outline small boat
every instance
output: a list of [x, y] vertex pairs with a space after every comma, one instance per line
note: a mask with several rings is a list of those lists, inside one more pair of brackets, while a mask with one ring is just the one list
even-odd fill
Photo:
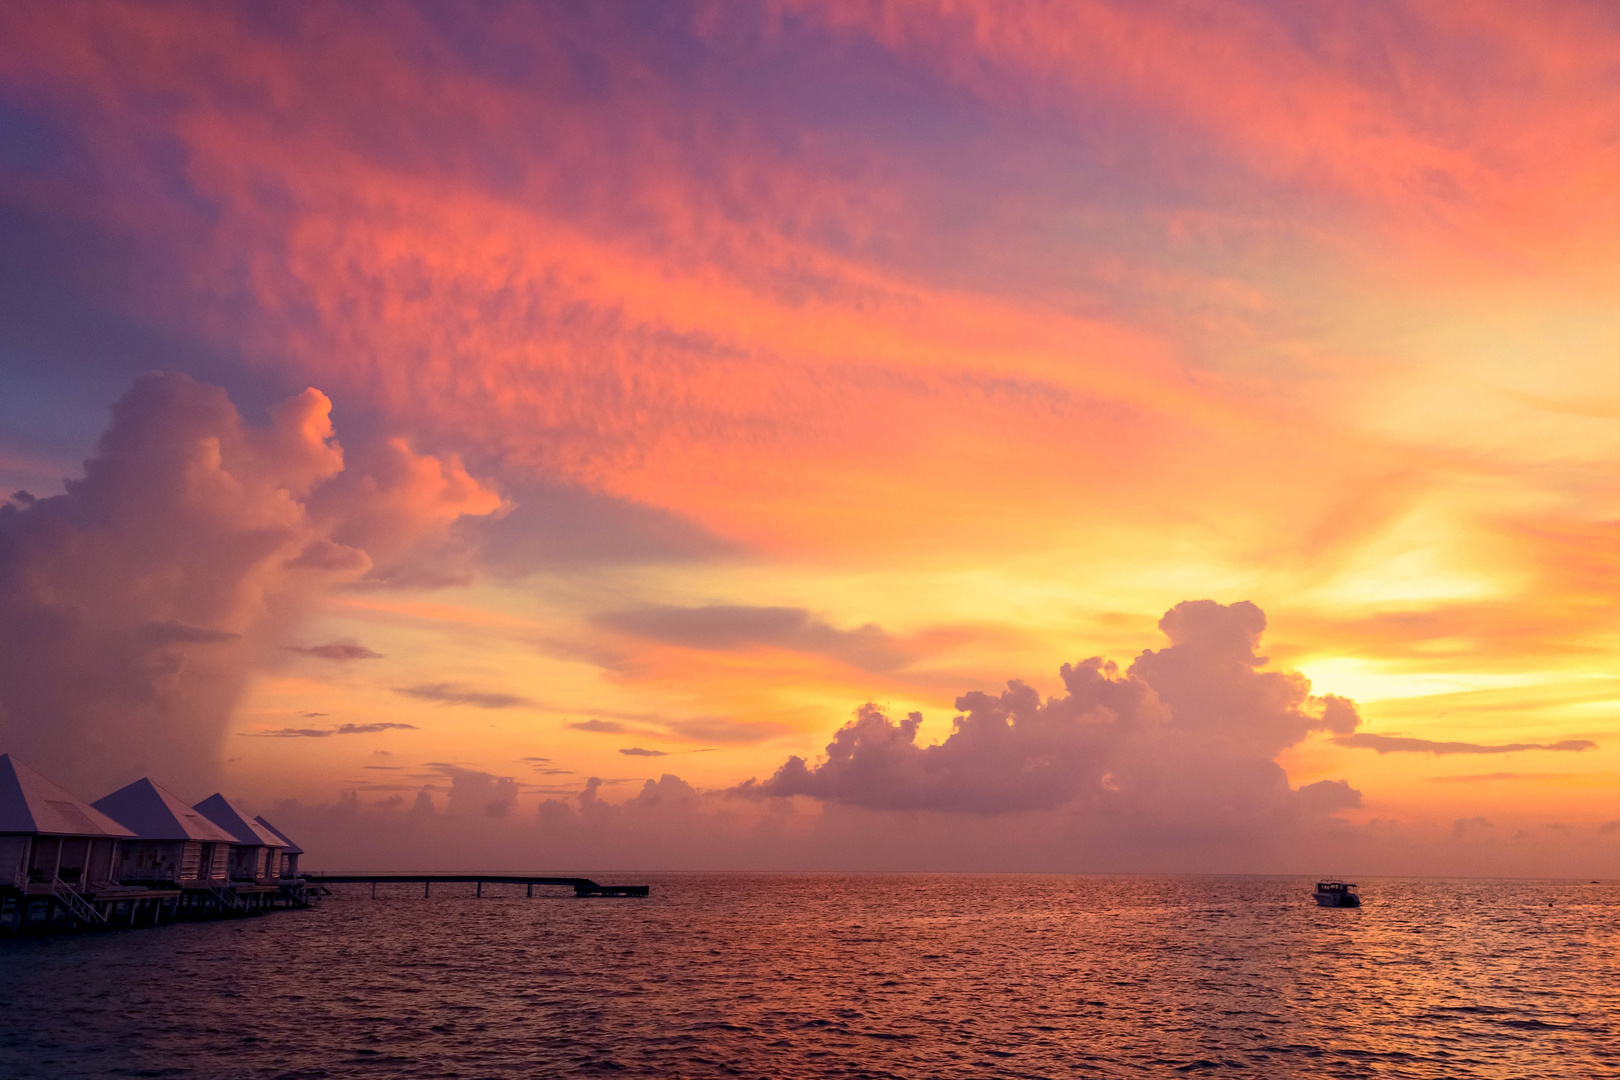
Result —
[[1319, 881], [1315, 889], [1314, 898], [1319, 906], [1328, 907], [1359, 907], [1361, 903], [1356, 884], [1331, 879]]

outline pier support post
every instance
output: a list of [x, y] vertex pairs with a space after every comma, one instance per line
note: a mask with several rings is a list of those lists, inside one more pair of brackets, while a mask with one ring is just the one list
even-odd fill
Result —
[[527, 887], [527, 897], [532, 899], [533, 893], [533, 884], [529, 883]]
[[376, 886], [377, 884], [374, 880], [371, 884], [371, 898], [374, 900], [376, 897]]
[[431, 882], [429, 881], [424, 881], [424, 898], [428, 898], [430, 890]]
[[483, 882], [479, 880], [476, 884], [476, 894], [477, 898], [482, 898], [482, 892]]

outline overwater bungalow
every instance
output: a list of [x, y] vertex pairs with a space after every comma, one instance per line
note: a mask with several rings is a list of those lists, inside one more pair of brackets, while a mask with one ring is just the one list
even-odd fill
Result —
[[279, 869], [275, 876], [285, 879], [297, 879], [299, 858], [305, 851], [262, 816], [255, 816], [254, 822], [281, 840], [285, 845], [281, 852]]
[[[0, 754], [0, 931], [12, 933], [148, 925], [179, 918], [203, 918], [256, 913], [279, 907], [309, 907], [317, 901], [320, 889], [295, 876], [271, 882], [230, 882], [231, 854], [244, 847], [237, 834], [148, 779], [135, 782], [92, 805], [5, 754]], [[266, 864], [286, 845], [278, 838], [272, 844], [255, 833], [252, 848]], [[251, 855], [244, 861], [251, 871], [255, 860]]]
[[117, 882], [121, 861], [120, 843], [133, 837], [133, 831], [5, 753], [0, 756], [0, 927], [13, 933], [27, 928], [70, 928], [155, 922], [177, 911], [180, 892], [126, 887]]
[[193, 808], [231, 836], [229, 875], [233, 881], [272, 884], [278, 879], [282, 852], [287, 843], [272, 831], [260, 825], [219, 792], [197, 804]]
[[118, 868], [119, 842], [134, 835], [133, 831], [7, 754], [0, 754], [0, 883], [23, 891], [28, 886], [61, 884], [77, 887], [112, 884]]
[[171, 792], [148, 778], [142, 778], [94, 802], [94, 807], [133, 831], [134, 837], [123, 842], [123, 865], [118, 878], [126, 884], [166, 883], [180, 886], [205, 887], [225, 883], [229, 877], [229, 854], [235, 838]]

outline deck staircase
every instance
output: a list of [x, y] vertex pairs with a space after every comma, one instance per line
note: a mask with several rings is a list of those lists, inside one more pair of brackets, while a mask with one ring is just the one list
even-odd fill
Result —
[[312, 899], [311, 890], [300, 884], [290, 884], [284, 881], [278, 883], [281, 893], [287, 896], [291, 905], [300, 908], [308, 908], [312, 906]]
[[70, 884], [59, 881], [53, 881], [51, 887], [51, 896], [66, 909], [73, 920], [89, 925], [105, 927], [109, 925], [108, 919], [92, 905]]
[[242, 897], [230, 886], [210, 886], [207, 892], [219, 902], [222, 911], [226, 910], [240, 912], [248, 911], [248, 906]]

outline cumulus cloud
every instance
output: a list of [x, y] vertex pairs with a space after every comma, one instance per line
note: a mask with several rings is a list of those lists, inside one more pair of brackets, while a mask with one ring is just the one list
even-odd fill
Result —
[[298, 728], [285, 728], [272, 731], [248, 733], [262, 737], [272, 737], [283, 738], [298, 737], [321, 738], [338, 735], [368, 734], [391, 730], [419, 730], [414, 724], [392, 722], [379, 722], [375, 723], [359, 724], [346, 723], [334, 728], [322, 729]]
[[313, 388], [271, 407], [266, 427], [246, 425], [224, 390], [172, 372], [143, 376], [116, 405], [94, 455], [60, 496], [0, 504], [0, 741], [65, 782], [95, 788], [130, 770], [156, 770], [204, 779], [214, 774], [228, 715], [272, 633], [289, 631], [320, 592], [386, 569], [462, 514], [485, 511], [499, 500], [462, 471], [394, 447], [394, 467], [423, 472], [438, 468], [446, 483], [405, 485], [349, 467], [332, 429], [328, 398]]
[[1261, 671], [1267, 660], [1256, 652], [1266, 619], [1250, 602], [1224, 606], [1208, 600], [1180, 603], [1159, 622], [1171, 646], [1142, 652], [1124, 673], [1100, 656], [1060, 670], [1066, 692], [1043, 700], [1033, 688], [1014, 679], [999, 696], [977, 691], [961, 696], [951, 735], [937, 745], [919, 745], [920, 713], [895, 721], [874, 705], [863, 705], [827, 747], [825, 759], [814, 765], [793, 756], [763, 783], [750, 782], [738, 791], [766, 796], [803, 796], [868, 809], [952, 811], [984, 816], [1072, 807], [1095, 819], [1194, 831], [1236, 824], [1319, 817], [1359, 804], [1359, 793], [1341, 781], [1324, 781], [1294, 789], [1274, 758], [1318, 729], [1348, 734], [1360, 721], [1351, 702], [1335, 696], [1312, 697], [1308, 680], [1294, 671]]
[[[372, 581], [403, 585], [440, 585], [468, 582], [473, 577], [466, 547], [447, 528], [462, 517], [481, 519], [504, 514], [509, 507], [496, 491], [472, 477], [456, 454], [441, 458], [416, 452], [404, 438], [391, 438], [357, 452], [353, 466], [317, 492], [314, 505], [338, 523], [330, 535], [336, 546], [366, 551], [376, 563], [367, 576]], [[366, 506], [366, 514], [345, 514], [345, 506]]]
[[349, 642], [332, 642], [326, 644], [306, 647], [296, 646], [285, 646], [286, 650], [304, 655], [339, 662], [347, 662], [368, 659], [380, 659], [383, 655], [357, 643]]
[[451, 780], [446, 813], [499, 818], [508, 816], [516, 801], [519, 790], [515, 779], [450, 764], [436, 763], [430, 766]]
[[694, 607], [652, 606], [599, 614], [593, 620], [596, 625], [615, 632], [694, 649], [725, 651], [757, 646], [767, 646], [827, 656], [866, 671], [885, 672], [905, 666], [913, 657], [903, 644], [874, 623], [849, 630], [836, 628], [801, 608], [734, 605], [711, 605]]
[[1353, 748], [1372, 749], [1381, 754], [1393, 752], [1431, 753], [1436, 755], [1459, 754], [1500, 754], [1534, 750], [1576, 752], [1596, 749], [1598, 744], [1588, 740], [1564, 740], [1552, 743], [1523, 743], [1485, 744], [1457, 741], [1437, 741], [1412, 737], [1366, 733], [1338, 735], [1331, 740], [1338, 745]]
[[486, 709], [503, 709], [530, 706], [534, 704], [530, 699], [517, 695], [505, 693], [482, 691], [451, 683], [437, 683], [394, 688], [396, 692], [406, 696], [442, 704], [460, 704]]

